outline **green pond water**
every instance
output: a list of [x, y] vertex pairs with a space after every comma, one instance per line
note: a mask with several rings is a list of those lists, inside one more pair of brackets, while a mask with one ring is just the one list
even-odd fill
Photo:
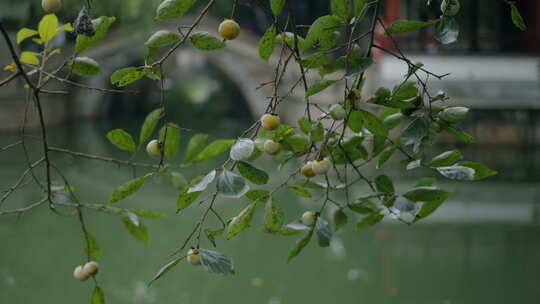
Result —
[[[168, 254], [179, 245], [195, 225], [201, 210], [195, 204], [179, 215], [174, 214], [177, 192], [166, 177], [154, 179], [135, 195], [118, 204], [123, 207], [150, 209], [168, 214], [167, 218], [159, 220], [143, 219], [150, 231], [151, 239], [148, 245], [139, 242], [126, 232], [118, 217], [86, 210], [87, 226], [101, 244], [103, 252], [100, 262], [99, 282], [105, 292], [107, 303], [250, 304], [360, 303], [373, 304], [395, 303], [434, 304], [468, 303], [473, 304], [540, 303], [540, 221], [537, 161], [539, 153], [533, 149], [491, 148], [465, 151], [466, 158], [484, 161], [502, 173], [490, 181], [478, 183], [446, 183], [442, 185], [458, 191], [430, 220], [409, 227], [391, 220], [371, 229], [356, 233], [351, 225], [336, 233], [330, 248], [320, 248], [314, 241], [291, 263], [286, 262], [287, 252], [300, 236], [276, 237], [259, 233], [252, 229], [229, 241], [218, 238], [218, 249], [234, 259], [237, 275], [229, 277], [211, 275], [202, 268], [183, 263], [149, 288], [145, 285], [161, 266], [169, 260]], [[73, 268], [84, 261], [82, 236], [77, 218], [68, 210], [59, 209], [59, 214], [52, 213], [45, 207], [21, 215], [0, 217], [0, 303], [13, 304], [48, 303], [60, 304], [88, 303], [93, 284], [90, 280], [82, 283], [72, 279]], [[104, 203], [114, 188], [131, 178], [134, 173], [132, 169], [95, 161], [76, 159], [55, 153], [53, 158], [59, 163], [83, 202]], [[109, 144], [102, 134], [123, 123], [96, 122], [71, 124], [50, 129], [53, 145], [90, 153], [128, 158]], [[25, 167], [20, 149], [3, 152], [0, 160], [2, 189], [9, 187]], [[318, 207], [320, 203], [280, 193], [277, 197], [290, 222], [305, 210]], [[237, 136], [245, 124], [222, 121], [208, 127], [213, 138]], [[29, 185], [3, 205], [3, 209], [23, 206], [35, 201], [39, 196]], [[216, 207], [228, 217], [237, 214], [246, 204], [245, 200], [219, 200]], [[391, 163], [386, 172], [399, 180], [397, 187], [403, 189], [414, 182], [414, 178], [423, 175], [418, 173], [402, 174]], [[190, 178], [211, 167], [212, 163], [181, 170]], [[267, 170], [276, 166], [269, 158], [264, 158], [256, 163]], [[14, 136], [1, 136], [0, 141], [3, 145], [16, 140]], [[255, 214], [255, 227], [261, 223], [262, 209]], [[211, 217], [208, 222], [211, 227], [218, 227], [218, 222]], [[37, 146], [33, 146], [33, 155], [37, 155]], [[149, 160], [142, 154], [138, 160]], [[184, 132], [184, 144], [189, 136]], [[130, 131], [137, 132], [135, 125]]]

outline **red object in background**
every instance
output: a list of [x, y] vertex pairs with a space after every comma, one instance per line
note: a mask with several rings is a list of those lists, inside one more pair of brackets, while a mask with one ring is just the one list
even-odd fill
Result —
[[400, 0], [386, 0], [385, 3], [385, 10], [384, 21], [388, 24], [392, 23], [397, 20], [398, 20], [400, 16], [401, 8]]
[[[386, 27], [400, 18], [400, 14], [401, 8], [400, 0], [385, 0], [385, 7], [383, 21]], [[395, 47], [391, 39], [386, 35], [385, 35], [383, 26], [379, 22], [375, 28], [374, 43], [377, 45], [390, 50], [395, 50]], [[372, 52], [373, 56], [376, 61], [384, 55], [384, 51], [373, 47]]]

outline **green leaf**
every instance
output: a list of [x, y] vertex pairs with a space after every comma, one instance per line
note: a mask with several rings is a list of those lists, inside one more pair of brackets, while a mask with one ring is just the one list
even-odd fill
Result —
[[109, 131], [106, 136], [112, 144], [113, 144], [119, 149], [131, 152], [135, 152], [136, 148], [135, 142], [134, 141], [131, 135], [122, 129], [115, 129], [110, 131]]
[[443, 44], [449, 44], [457, 41], [459, 34], [459, 25], [456, 19], [452, 17], [443, 16], [439, 22], [437, 22], [435, 29], [435, 33], [434, 38]]
[[288, 189], [293, 192], [300, 196], [308, 198], [311, 198], [312, 196], [312, 194], [307, 190], [301, 187], [297, 186], [289, 186]]
[[95, 286], [91, 296], [91, 304], [105, 304], [105, 298], [104, 293], [102, 290], [99, 286]]
[[228, 140], [220, 139], [222, 140], [217, 140], [212, 142], [197, 155], [193, 161], [194, 162], [204, 161], [204, 160], [212, 158], [217, 156], [223, 153], [229, 149], [235, 142], [235, 140]]
[[351, 58], [348, 63], [349, 63], [347, 67], [347, 71], [345, 75], [346, 78], [350, 78], [355, 77], [364, 72], [371, 66], [374, 62], [372, 58]]
[[289, 145], [291, 146], [291, 147], [294, 152], [301, 152], [305, 151], [309, 148], [310, 144], [309, 138], [305, 136], [301, 135], [294, 135], [292, 136], [287, 138], [285, 142]]
[[146, 175], [131, 180], [127, 182], [115, 189], [109, 199], [108, 203], [110, 204], [118, 202], [133, 194], [139, 190], [142, 187], [147, 177]]
[[332, 15], [325, 15], [315, 20], [309, 29], [305, 39], [304, 46], [303, 44], [304, 50], [311, 48], [314, 44], [318, 42], [322, 43], [326, 40], [330, 40], [334, 39], [334, 32], [338, 30], [343, 25], [342, 21], [338, 16]]
[[250, 188], [245, 179], [242, 177], [232, 172], [227, 170], [223, 170], [221, 174], [219, 175], [217, 183], [217, 189], [220, 194], [226, 197], [237, 198], [242, 196], [248, 192]]
[[388, 133], [388, 130], [380, 119], [376, 116], [370, 112], [363, 110], [359, 109], [361, 110], [358, 110], [363, 126], [367, 129], [373, 134], [383, 137], [386, 137]]
[[274, 16], [279, 16], [286, 2], [286, 0], [270, 0], [270, 4], [272, 12], [273, 12]]
[[276, 33], [276, 29], [274, 25], [270, 26], [272, 27], [269, 27], [261, 38], [259, 42], [259, 55], [263, 60], [268, 61], [274, 50], [275, 44]]
[[416, 214], [414, 222], [415, 222], [428, 216], [438, 209], [450, 196], [452, 194], [451, 192], [447, 192], [442, 196], [438, 199], [433, 201], [425, 202], [422, 206], [418, 213]]
[[305, 43], [305, 39], [297, 34], [296, 37], [294, 33], [288, 32], [280, 32], [276, 37], [276, 42], [280, 43], [284, 43], [288, 45], [291, 48], [296, 48], [296, 43], [300, 49], [305, 49], [306, 47]]
[[366, 9], [367, 0], [352, 0], [354, 1], [355, 11], [355, 16], [357, 20], [356, 20], [357, 22], [361, 20], [365, 14], [367, 10]]
[[146, 117], [141, 128], [139, 139], [140, 144], [143, 144], [146, 140], [150, 138], [156, 127], [160, 119], [163, 112], [163, 108], [158, 108], [149, 113]]
[[309, 97], [314, 95], [324, 90], [334, 84], [338, 82], [338, 80], [328, 80], [324, 81], [316, 83], [309, 87], [306, 93], [306, 97]]
[[123, 68], [114, 72], [111, 76], [111, 83], [119, 87], [122, 87], [130, 84], [142, 78], [149, 73], [147, 70], [141, 68], [131, 67]]
[[155, 19], [159, 21], [167, 20], [171, 19], [175, 19], [182, 16], [189, 11], [189, 10], [198, 0], [165, 0], [158, 6]]
[[455, 149], [456, 150], [447, 151], [436, 156], [428, 163], [428, 166], [433, 167], [441, 167], [450, 166], [454, 164], [460, 160], [463, 159], [463, 156], [459, 150]]
[[418, 88], [417, 88], [415, 83], [410, 81], [408, 81], [404, 83], [396, 86], [393, 90], [392, 95], [392, 101], [395, 102], [403, 102], [411, 99], [417, 96], [418, 94]]
[[311, 228], [303, 224], [299, 221], [298, 220], [294, 222], [289, 224], [288, 224], [281, 229], [281, 230], [277, 232], [277, 235], [284, 236], [289, 236], [298, 234], [304, 231], [308, 231], [312, 229]]
[[376, 168], [379, 169], [383, 166], [382, 165], [388, 161], [395, 151], [397, 149], [393, 146], [388, 146], [382, 151], [377, 161]]
[[72, 68], [73, 72], [81, 76], [91, 76], [100, 74], [102, 72], [100, 67], [98, 63], [93, 59], [88, 57], [76, 57], [71, 65], [71, 70]]
[[318, 238], [318, 242], [320, 247], [329, 247], [332, 236], [332, 230], [328, 222], [324, 219], [319, 216], [316, 221], [315, 228]]
[[284, 215], [282, 210], [277, 206], [276, 207], [277, 202], [272, 199], [268, 200], [265, 206], [265, 216], [264, 214], [265, 222], [265, 227], [269, 230], [275, 232], [279, 231], [283, 225]]
[[376, 209], [372, 202], [367, 199], [366, 198], [365, 202], [350, 204], [347, 205], [351, 210], [357, 213], [362, 214], [370, 214], [377, 210]]
[[170, 262], [161, 267], [154, 277], [152, 279], [148, 284], [149, 286], [154, 282], [163, 276], [179, 264], [179, 262], [186, 258], [186, 256], [181, 256], [183, 257], [176, 258]]
[[441, 121], [440, 124], [442, 129], [449, 134], [467, 143], [476, 143], [476, 140], [470, 135], [464, 132], [458, 128], [451, 125], [445, 123]]
[[422, 117], [418, 117], [411, 122], [402, 133], [400, 137], [401, 141], [402, 141], [404, 146], [414, 145], [416, 151], [421, 144], [424, 139], [429, 135], [431, 124], [428, 118]]
[[104, 38], [108, 31], [110, 26], [116, 21], [115, 17], [102, 16], [98, 18], [91, 21], [95, 29], [95, 34], [89, 37], [84, 35], [78, 35], [76, 41], [75, 52], [78, 53], [93, 47], [100, 41]]
[[199, 133], [192, 136], [188, 144], [188, 145], [183, 161], [183, 163], [189, 163], [195, 160], [196, 156], [203, 150], [206, 142], [209, 136], [207, 134], [203, 134]]
[[201, 260], [202, 265], [211, 273], [222, 275], [227, 275], [235, 273], [233, 264], [231, 260], [220, 252], [203, 249], [199, 249]]
[[128, 217], [122, 217], [122, 221], [124, 225], [124, 226], [133, 237], [139, 241], [143, 242], [143, 243], [147, 244], [149, 243], [149, 239], [150, 237], [146, 226], [145, 226], [141, 223], [140, 222], [138, 226], [133, 223]]
[[157, 212], [151, 210], [137, 209], [129, 209], [129, 211], [141, 217], [157, 219], [166, 217], [167, 216], [163, 213]]
[[301, 65], [306, 68], [311, 69], [320, 68], [331, 63], [333, 59], [328, 55], [323, 52], [315, 52], [317, 53], [312, 54], [301, 61]]
[[40, 22], [38, 26], [38, 32], [42, 41], [46, 43], [47, 42], [51, 40], [57, 34], [58, 20], [55, 14], [48, 14], [43, 17]]
[[269, 197], [270, 192], [267, 190], [259, 189], [255, 189], [247, 192], [245, 195], [247, 198], [253, 201], [263, 201], [264, 199], [268, 199]]
[[341, 209], [336, 209], [333, 214], [333, 219], [336, 231], [338, 230], [347, 224], [348, 220], [348, 218], [345, 212]]
[[174, 43], [179, 40], [182, 36], [180, 34], [166, 30], [159, 30], [152, 35], [145, 43], [148, 50], [148, 57], [151, 58], [156, 54], [158, 50], [164, 47]]
[[152, 34], [149, 39], [145, 42], [145, 46], [149, 48], [161, 48], [165, 46], [169, 45], [177, 41], [181, 38], [181, 35], [177, 33], [166, 30], [160, 30]]
[[307, 117], [303, 116], [298, 120], [298, 124], [300, 128], [300, 129], [303, 133], [308, 134], [310, 133], [312, 128], [312, 124], [310, 120]]
[[394, 193], [395, 189], [392, 181], [388, 176], [384, 175], [380, 175], [375, 178], [375, 183], [377, 190], [378, 191], [384, 193]]
[[190, 36], [190, 39], [193, 45], [197, 48], [201, 50], [209, 51], [213, 50], [217, 50], [225, 48], [226, 46], [225, 42], [211, 35], [207, 32], [196, 32]]
[[33, 65], [38, 66], [40, 65], [40, 61], [38, 57], [40, 55], [39, 54], [35, 52], [25, 51], [23, 52], [22, 52], [19, 59], [21, 62]]
[[[177, 154], [179, 150], [181, 138], [181, 131], [180, 126], [174, 123], [169, 122], [166, 127], [162, 127], [159, 133], [160, 142], [164, 142], [165, 155], [170, 159], [174, 158]], [[164, 135], [166, 131], [166, 136]]]
[[214, 180], [216, 176], [216, 170], [212, 170], [199, 181], [190, 187], [188, 187], [187, 193], [197, 192], [201, 192], [206, 190], [206, 189]]
[[386, 29], [386, 33], [387, 35], [407, 32], [417, 30], [435, 23], [434, 21], [429, 21], [425, 22], [423, 21], [415, 21], [405, 20], [401, 19], [403, 20], [398, 20], [396, 21]]
[[39, 33], [35, 30], [30, 29], [26, 28], [22, 28], [17, 32], [16, 39], [18, 45], [26, 39], [34, 36], [38, 34]]
[[223, 228], [215, 230], [206, 229], [204, 230], [205, 234], [205, 235], [215, 248], [217, 245], [215, 239], [215, 237], [223, 234], [225, 229]]
[[446, 195], [451, 192], [440, 189], [436, 187], [416, 187], [403, 194], [403, 197], [415, 202], [426, 202], [431, 201], [438, 200]]
[[331, 3], [331, 7], [333, 12], [338, 16], [346, 20], [348, 19], [350, 12], [351, 9], [349, 0], [332, 0]]
[[441, 167], [437, 168], [437, 171], [447, 178], [457, 180], [478, 180], [486, 178], [497, 174], [497, 171], [492, 170], [486, 166], [486, 165], [469, 161], [463, 161], [465, 162], [460, 162], [453, 166], [445, 167]]
[[483, 164], [470, 161], [462, 161], [456, 165], [461, 166], [473, 169], [475, 171], [474, 178], [476, 180], [478, 180], [486, 178], [497, 174], [498, 172], [491, 169], [485, 165]]
[[297, 241], [295, 245], [290, 251], [288, 255], [288, 262], [289, 262], [299, 254], [310, 241], [312, 237], [314, 231], [314, 227], [313, 226], [305, 236], [301, 239]]
[[426, 178], [421, 178], [416, 182], [415, 187], [432, 186], [437, 180], [436, 178], [428, 177]]
[[[310, 133], [310, 137], [313, 142], [319, 142], [324, 140], [325, 138], [325, 130], [323, 124], [319, 122], [315, 125], [313, 127]], [[309, 140], [308, 142], [308, 147], [306, 147], [306, 150], [309, 146]]]
[[371, 213], [371, 214], [363, 218], [359, 221], [357, 222], [355, 226], [356, 230], [359, 230], [373, 226], [383, 220], [384, 216], [383, 214], [375, 213]]
[[237, 163], [238, 170], [243, 177], [244, 177], [251, 182], [257, 185], [263, 185], [268, 183], [269, 178], [268, 174], [264, 171], [257, 168], [248, 163], [241, 161]]
[[256, 207], [256, 202], [252, 202], [240, 212], [240, 214], [232, 219], [228, 226], [226, 239], [230, 239], [234, 237], [249, 227]]
[[359, 133], [362, 129], [362, 117], [361, 113], [357, 110], [352, 110], [349, 115], [349, 116], [347, 120], [347, 126], [355, 133]]
[[176, 203], [176, 211], [177, 213], [190, 206], [199, 196], [202, 192], [192, 192], [188, 193], [188, 188], [187, 186], [185, 190], [180, 192], [179, 196]]
[[93, 235], [89, 232], [86, 233], [85, 246], [85, 250], [92, 260], [98, 260], [100, 257], [102, 252], [101, 248], [99, 244]]
[[518, 28], [523, 31], [527, 31], [527, 27], [524, 20], [519, 11], [515, 3], [510, 3], [511, 9], [511, 18], [514, 25]]

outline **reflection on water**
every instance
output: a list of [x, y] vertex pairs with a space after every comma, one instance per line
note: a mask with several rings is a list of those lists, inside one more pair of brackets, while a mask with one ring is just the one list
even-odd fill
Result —
[[[389, 221], [376, 228], [360, 232], [353, 231], [351, 226], [338, 232], [329, 249], [317, 248], [314, 241], [293, 263], [286, 264], [286, 256], [297, 237], [275, 237], [256, 233], [253, 229], [230, 241], [218, 240], [219, 250], [233, 257], [238, 272], [237, 276], [224, 278], [211, 275], [200, 268], [182, 264], [148, 290], [145, 283], [168, 258], [167, 254], [181, 242], [198, 218], [198, 209], [193, 207], [179, 215], [174, 215], [174, 206], [177, 194], [166, 178], [157, 179], [120, 205], [152, 209], [170, 214], [165, 220], [145, 220], [151, 232], [151, 242], [147, 246], [137, 242], [125, 232], [119, 219], [111, 215], [95, 213], [88, 217], [88, 225], [103, 247], [102, 268], [99, 277], [109, 303], [189, 303], [204, 304], [227, 303], [301, 304], [306, 303], [436, 303], [441, 304], [464, 303], [478, 304], [537, 303], [540, 298], [540, 245], [537, 179], [532, 174], [521, 172], [527, 166], [517, 168], [511, 172], [502, 169], [499, 162], [492, 162], [491, 166], [502, 172], [496, 180], [473, 184], [445, 184], [459, 191], [431, 220], [410, 227]], [[83, 254], [80, 229], [76, 218], [62, 209], [56, 216], [44, 208], [19, 217], [2, 217], [0, 224], [0, 303], [87, 303], [92, 283], [74, 281], [71, 274], [74, 266], [82, 262]], [[68, 157], [56, 156], [65, 168], [65, 174], [72, 180], [83, 202], [104, 202], [115, 186], [130, 178], [133, 171], [113, 165], [89, 161], [76, 161]], [[58, 145], [102, 155], [126, 156], [115, 151], [102, 135], [114, 125], [94, 124], [78, 124], [76, 128], [57, 128], [51, 136]], [[20, 152], [12, 151], [0, 157], [2, 189], [11, 183], [22, 170]], [[308, 200], [294, 198], [282, 193], [278, 198], [290, 221], [314, 204]], [[218, 208], [229, 217], [239, 212], [245, 202], [225, 200], [218, 202]], [[225, 126], [213, 126], [213, 135], [234, 137], [242, 127], [231, 123]], [[17, 200], [29, 202], [36, 198], [36, 193], [29, 188], [20, 192]], [[208, 164], [187, 170], [185, 175], [194, 176], [212, 165]], [[412, 184], [414, 173], [399, 180], [402, 187]], [[471, 150], [465, 153], [469, 158], [490, 161], [479, 156], [480, 152]], [[2, 144], [14, 140], [6, 136], [1, 138]], [[275, 165], [270, 162], [264, 162], [268, 169]], [[255, 218], [263, 216], [260, 209]], [[497, 155], [492, 148], [489, 155]], [[520, 180], [515, 176], [529, 176]]]

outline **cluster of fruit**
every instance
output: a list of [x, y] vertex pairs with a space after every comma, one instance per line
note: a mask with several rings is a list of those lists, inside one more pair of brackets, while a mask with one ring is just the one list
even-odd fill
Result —
[[91, 261], [87, 263], [86, 264], [77, 266], [74, 270], [74, 278], [80, 281], [84, 281], [91, 277], [95, 276], [98, 273], [99, 267], [98, 263], [94, 261]]

